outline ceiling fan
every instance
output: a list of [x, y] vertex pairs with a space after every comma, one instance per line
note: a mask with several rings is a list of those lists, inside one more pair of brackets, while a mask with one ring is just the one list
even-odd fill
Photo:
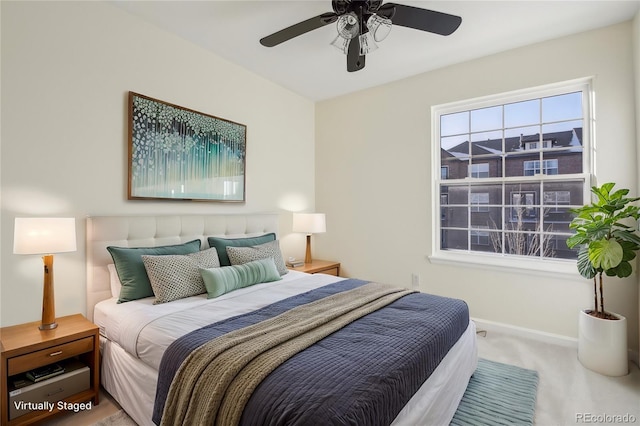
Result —
[[331, 44], [347, 54], [347, 71], [354, 72], [364, 68], [366, 54], [371, 52], [377, 48], [376, 42], [382, 41], [389, 33], [393, 24], [446, 36], [452, 34], [461, 24], [462, 18], [458, 16], [421, 8], [393, 3], [382, 4], [383, 0], [332, 0], [333, 12], [324, 13], [293, 25], [260, 39], [262, 46], [272, 47], [291, 39], [327, 25], [337, 22], [338, 36]]

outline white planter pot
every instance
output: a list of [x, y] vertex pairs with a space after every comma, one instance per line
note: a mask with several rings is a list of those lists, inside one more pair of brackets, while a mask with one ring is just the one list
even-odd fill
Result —
[[591, 370], [607, 376], [624, 376], [628, 373], [627, 321], [625, 317], [615, 314], [620, 320], [605, 320], [588, 315], [585, 311], [580, 311], [579, 317], [578, 344], [578, 358], [582, 365]]

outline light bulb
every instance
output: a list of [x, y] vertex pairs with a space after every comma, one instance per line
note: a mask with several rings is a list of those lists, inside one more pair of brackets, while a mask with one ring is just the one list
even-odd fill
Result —
[[350, 41], [350, 40], [346, 38], [341, 35], [339, 35], [333, 40], [334, 41], [330, 44], [340, 50], [345, 54], [347, 54]]
[[390, 19], [384, 18], [378, 15], [374, 14], [370, 16], [367, 22], [367, 27], [372, 34], [375, 41], [379, 42], [385, 39], [389, 34], [391, 30], [392, 25], [392, 21]]
[[360, 52], [360, 56], [363, 56], [376, 50], [378, 47], [374, 40], [374, 38], [370, 32], [368, 32], [359, 36]]
[[337, 30], [339, 34], [343, 37], [347, 39], [351, 39], [358, 35], [359, 31], [358, 19], [355, 13], [351, 12], [351, 13], [343, 15], [338, 18], [337, 25]]

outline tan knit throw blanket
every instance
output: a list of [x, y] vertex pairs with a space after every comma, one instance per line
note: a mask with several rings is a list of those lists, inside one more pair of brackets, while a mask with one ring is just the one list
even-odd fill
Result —
[[373, 283], [369, 283], [352, 290], [346, 291], [297, 307], [270, 319], [223, 335], [200, 346], [187, 357], [177, 371], [168, 393], [161, 425], [238, 425], [243, 410], [252, 393], [262, 380], [278, 366], [297, 353], [352, 322], [391, 303], [414, 291]]

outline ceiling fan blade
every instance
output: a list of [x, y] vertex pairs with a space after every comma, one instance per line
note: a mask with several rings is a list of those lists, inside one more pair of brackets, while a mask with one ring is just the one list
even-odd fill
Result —
[[267, 36], [261, 39], [260, 42], [263, 46], [269, 47], [273, 47], [288, 40], [337, 21], [338, 17], [336, 13], [328, 12], [298, 23]]
[[460, 25], [462, 21], [461, 17], [444, 13], [411, 6], [392, 3], [386, 3], [380, 7], [378, 14], [391, 19], [393, 24], [446, 36], [452, 34]]
[[360, 43], [358, 37], [354, 37], [350, 42], [348, 49], [347, 58], [347, 71], [352, 72], [359, 71], [365, 67], [365, 56], [360, 56]]

